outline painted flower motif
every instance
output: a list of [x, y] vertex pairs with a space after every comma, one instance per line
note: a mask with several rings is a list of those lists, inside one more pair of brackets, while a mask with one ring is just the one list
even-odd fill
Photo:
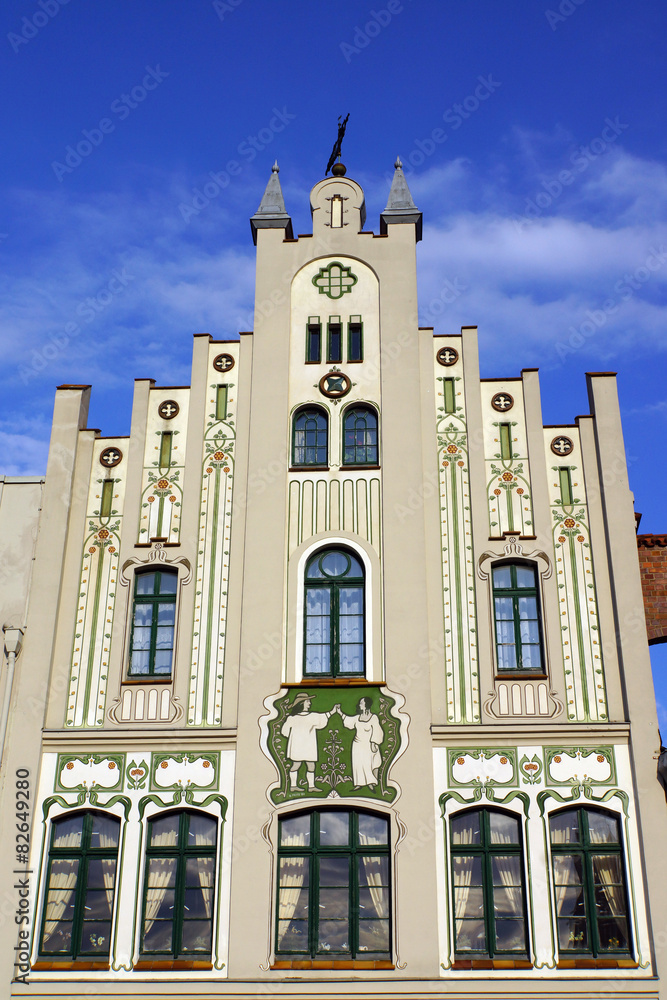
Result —
[[511, 472], [504, 472], [502, 476], [502, 479], [506, 482], [512, 481], [513, 477], [514, 478]]
[[143, 776], [144, 772], [142, 768], [135, 768], [130, 771], [130, 775], [133, 777], [138, 777]]
[[496, 488], [494, 491], [495, 496], [496, 495], [500, 495], [502, 491], [500, 489]]
[[216, 451], [213, 456], [216, 461], [220, 461], [224, 459], [224, 452], [220, 451]]
[[230, 469], [228, 466], [225, 466], [223, 469], [224, 472], [227, 473], [231, 470]]
[[114, 553], [116, 550], [114, 546], [110, 546], [108, 550], [110, 554]]
[[582, 543], [586, 540], [585, 539], [583, 535], [578, 535], [577, 537], [577, 541], [581, 543]]
[[167, 761], [163, 761], [159, 764], [162, 769], [166, 769], [168, 766], [168, 765]]
[[149, 498], [148, 496], [148, 502], [151, 503], [155, 501], [155, 497], [154, 496], [150, 496]]
[[523, 495], [524, 491], [524, 489], [522, 488], [517, 488], [517, 491], [516, 491], [518, 495]]
[[113, 770], [117, 767], [116, 766], [115, 762], [111, 761], [108, 764], [108, 769]]
[[213, 468], [211, 467], [207, 467], [205, 472], [209, 474], [213, 472]]
[[559, 536], [558, 539], [558, 541], [562, 543], [566, 541], [566, 540], [565, 536]]
[[537, 771], [539, 766], [535, 763], [528, 763], [524, 765], [524, 769], [527, 771]]
[[169, 484], [169, 480], [163, 478], [158, 481], [157, 485], [160, 489], [164, 489], [168, 488]]
[[90, 547], [89, 550], [88, 550], [90, 554], [94, 554], [96, 551], [96, 547], [92, 546], [94, 547]]
[[449, 467], [449, 464], [451, 464], [447, 461], [443, 461], [442, 465], [444, 466], [442, 467]]
[[465, 761], [463, 757], [458, 757], [456, 763], [460, 765], [461, 765], [465, 763]]
[[454, 454], [458, 453], [458, 449], [456, 445], [452, 444], [449, 444], [447, 448], [448, 453], [453, 454]]
[[500, 764], [503, 765], [504, 765], [508, 763], [508, 761], [507, 757], [503, 756], [500, 759]]
[[173, 495], [172, 495], [168, 498], [171, 503], [175, 502], [177, 498]]
[[559, 756], [554, 756], [553, 761], [556, 763], [561, 763], [562, 758]]
[[206, 769], [210, 767], [211, 765], [209, 761], [205, 760], [202, 766]]
[[458, 466], [463, 467], [465, 463], [462, 461], [457, 462]]
[[72, 770], [74, 766], [73, 762], [71, 761], [66, 764], [66, 768], [69, 770]]
[[106, 539], [109, 535], [109, 533], [107, 529], [101, 529], [98, 533], [98, 537], [101, 539]]
[[575, 520], [571, 518], [566, 518], [564, 522], [564, 526], [567, 528], [571, 528], [575, 527]]
[[598, 754], [596, 759], [598, 763], [603, 763], [605, 759], [604, 755]]

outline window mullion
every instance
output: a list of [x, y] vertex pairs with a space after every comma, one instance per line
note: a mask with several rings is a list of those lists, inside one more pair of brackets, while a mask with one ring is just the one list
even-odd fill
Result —
[[157, 649], [157, 628], [159, 604], [159, 600], [155, 597], [151, 602], [152, 613], [151, 618], [151, 631], [149, 657], [149, 674], [152, 675], [155, 673], [155, 664]]
[[523, 669], [523, 663], [519, 608], [519, 594], [512, 594], [513, 608], [513, 620], [516, 651], [517, 669]]
[[332, 676], [337, 676], [339, 671], [339, 664], [340, 660], [339, 653], [339, 639], [340, 635], [339, 620], [339, 589], [337, 584], [333, 583], [331, 586], [331, 657]]

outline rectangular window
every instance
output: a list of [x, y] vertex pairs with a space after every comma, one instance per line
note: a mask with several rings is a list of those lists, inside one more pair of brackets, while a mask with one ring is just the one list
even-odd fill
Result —
[[321, 359], [321, 325], [319, 317], [310, 316], [308, 320], [306, 339], [306, 363], [320, 363]]
[[499, 673], [506, 671], [525, 671], [533, 673], [543, 673], [541, 626], [535, 568], [526, 564], [506, 564], [494, 566], [492, 573], [496, 639], [497, 667]]
[[225, 420], [227, 416], [228, 398], [228, 385], [218, 385], [216, 393], [216, 420]]
[[343, 224], [343, 199], [341, 195], [334, 195], [331, 200], [331, 228], [342, 228]]
[[456, 409], [455, 400], [455, 381], [452, 377], [443, 379], [444, 387], [444, 408], [446, 413], [454, 413]]
[[159, 465], [160, 469], [167, 469], [170, 467], [172, 446], [172, 432], [162, 432], [161, 437], [160, 450]]
[[363, 325], [361, 321], [361, 316], [350, 316], [348, 327], [348, 362], [359, 362], [363, 361]]
[[115, 484], [115, 480], [105, 480], [103, 483], [103, 487], [101, 500], [100, 515], [103, 518], [107, 518], [111, 516], [112, 510], [113, 493]]
[[341, 318], [338, 316], [330, 316], [328, 326], [328, 338], [327, 361], [331, 363], [338, 363], [342, 362], [342, 331]]
[[513, 459], [511, 432], [511, 423], [501, 423], [499, 426], [500, 436], [501, 458], [504, 460], [509, 460]]
[[130, 642], [130, 654], [129, 673], [130, 677], [147, 676], [160, 676], [167, 677], [171, 675], [174, 644], [176, 599], [178, 575], [174, 570], [160, 570], [162, 571], [137, 573], [135, 577], [132, 630]]
[[571, 472], [568, 467], [561, 467], [559, 470], [559, 481], [560, 485], [561, 499], [563, 506], [571, 506], [573, 502], [572, 489]]

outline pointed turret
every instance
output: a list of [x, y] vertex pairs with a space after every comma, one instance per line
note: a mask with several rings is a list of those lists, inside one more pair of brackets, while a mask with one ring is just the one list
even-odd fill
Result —
[[286, 238], [293, 238], [292, 221], [286, 210], [281, 187], [278, 175], [279, 167], [276, 159], [272, 169], [272, 173], [257, 211], [250, 219], [251, 228], [254, 244], [257, 244], [257, 230], [262, 229], [284, 229]]
[[416, 242], [420, 241], [422, 237], [422, 214], [415, 205], [404, 174], [399, 156], [395, 163], [395, 171], [386, 208], [381, 215], [381, 233], [386, 234], [388, 225], [399, 223], [413, 223], [415, 227]]

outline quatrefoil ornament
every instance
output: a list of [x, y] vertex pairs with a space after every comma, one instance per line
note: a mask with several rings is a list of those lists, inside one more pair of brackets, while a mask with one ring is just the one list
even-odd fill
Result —
[[312, 282], [318, 289], [320, 294], [324, 294], [334, 300], [342, 298], [344, 294], [349, 293], [357, 282], [357, 276], [351, 272], [351, 268], [345, 266], [339, 262], [334, 261], [319, 270], [318, 274], [313, 277]]

